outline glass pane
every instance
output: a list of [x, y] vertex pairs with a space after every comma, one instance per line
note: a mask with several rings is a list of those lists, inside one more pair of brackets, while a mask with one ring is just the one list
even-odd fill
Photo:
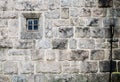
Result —
[[32, 30], [32, 26], [28, 26], [28, 30]]
[[32, 24], [32, 20], [28, 19], [28, 25], [31, 24]]
[[35, 27], [34, 25], [34, 30], [38, 30], [38, 25], [36, 25]]
[[35, 19], [34, 22], [34, 24], [38, 24], [38, 19]]

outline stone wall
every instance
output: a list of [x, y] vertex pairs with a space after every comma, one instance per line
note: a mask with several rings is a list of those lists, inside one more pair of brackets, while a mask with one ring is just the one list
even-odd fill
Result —
[[[119, 82], [120, 62], [120, 38], [119, 40], [120, 34], [120, 30], [119, 26], [120, 26], [119, 20], [120, 14], [120, 0], [113, 0], [115, 1], [110, 0], [102, 3], [103, 0], [0, 0], [0, 82], [109, 82], [110, 64], [109, 60], [110, 54], [110, 45], [109, 41], [110, 37], [110, 31], [109, 27], [114, 19], [115, 23], [115, 38], [118, 38], [118, 42], [113, 43], [113, 58], [115, 61], [113, 64], [113, 82]], [[24, 32], [25, 26], [25, 21], [24, 16], [29, 16], [32, 12], [33, 14], [40, 13], [40, 28], [43, 28], [37, 33], [28, 33]], [[113, 19], [113, 14], [115, 18]], [[26, 15], [23, 13], [27, 13]]]

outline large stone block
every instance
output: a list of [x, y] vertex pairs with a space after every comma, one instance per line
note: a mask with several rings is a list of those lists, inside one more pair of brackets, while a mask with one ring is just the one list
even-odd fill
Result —
[[[69, 9], [70, 13], [70, 16], [73, 17], [78, 17], [79, 15], [79, 11], [78, 13], [79, 9], [80, 8], [71, 8]], [[74, 1], [75, 1], [76, 0], [74, 0]]]
[[39, 60], [43, 60], [45, 56], [45, 50], [41, 49], [37, 49], [39, 50], [32, 50], [32, 52], [31, 59], [36, 61]]
[[9, 77], [4, 75], [0, 75], [0, 82], [11, 82]]
[[51, 40], [49, 39], [40, 39], [42, 40], [37, 40], [36, 43], [36, 48], [39, 49], [47, 49], [51, 48]]
[[64, 19], [68, 19], [69, 17], [69, 8], [62, 8], [61, 11], [61, 18]]
[[72, 50], [70, 56], [71, 60], [78, 61], [83, 61], [89, 58], [89, 52], [84, 50]]
[[81, 17], [86, 17], [91, 16], [91, 10], [88, 8], [81, 8], [79, 12], [80, 12], [79, 15]]
[[118, 0], [114, 0], [114, 6], [119, 8], [120, 6], [120, 1]]
[[64, 7], [70, 7], [71, 5], [71, 0], [61, 0], [61, 6]]
[[95, 17], [102, 17], [106, 16], [106, 11], [108, 10], [104, 9], [96, 8], [92, 10], [92, 16]]
[[95, 0], [88, 0], [90, 1], [86, 0], [85, 1], [85, 7], [96, 7], [97, 5], [97, 1]]
[[53, 26], [55, 27], [68, 26], [69, 26], [69, 20], [67, 19], [60, 19], [53, 21]]
[[82, 62], [80, 62], [80, 73], [97, 73], [98, 69], [98, 63], [96, 62], [92, 62], [86, 61], [88, 62], [84, 61]]
[[18, 72], [18, 66], [16, 62], [12, 62], [8, 61], [4, 63], [4, 69], [3, 70], [5, 74], [17, 74]]
[[117, 49], [113, 51], [113, 58], [116, 60], [120, 60], [120, 54], [119, 56], [120, 52], [120, 49]]
[[90, 74], [88, 78], [88, 82], [109, 82], [109, 73], [103, 73], [99, 74], [95, 73], [96, 74]]
[[54, 9], [56, 10], [52, 10], [45, 13], [45, 17], [49, 19], [56, 19], [60, 18], [60, 9]]
[[53, 39], [52, 43], [53, 49], [67, 49], [68, 47], [68, 40], [66, 39]]
[[27, 81], [24, 75], [17, 75], [12, 77], [12, 82], [26, 82]]
[[86, 27], [84, 28], [80, 27], [76, 27], [75, 30], [75, 36], [78, 38], [89, 38], [90, 36], [90, 28]]
[[100, 19], [96, 18], [88, 18], [86, 24], [88, 26], [99, 26], [100, 24]]
[[108, 1], [103, 0], [99, 0], [99, 5], [98, 3], [99, 7], [105, 8], [110, 7], [112, 7], [113, 4], [112, 3], [113, 0], [106, 0]]
[[113, 73], [112, 76], [112, 82], [119, 82], [120, 80], [120, 76], [119, 72], [117, 73]]
[[21, 71], [19, 72], [25, 74], [34, 73], [34, 64], [31, 62], [21, 62], [20, 65], [20, 69]]
[[95, 47], [95, 41], [92, 39], [79, 39], [78, 47], [81, 49], [94, 49]]
[[59, 37], [62, 38], [69, 38], [73, 37], [73, 28], [71, 27], [62, 27], [64, 28], [59, 28]]
[[70, 39], [68, 43], [69, 43], [69, 48], [72, 49], [76, 49], [77, 47], [77, 40], [75, 39]]
[[105, 30], [102, 28], [91, 28], [91, 37], [96, 38], [104, 38], [105, 36]]
[[38, 62], [36, 66], [36, 69], [37, 73], [60, 73], [61, 71], [61, 66], [59, 62]]
[[53, 50], [55, 51], [51, 50], [47, 50], [45, 54], [46, 54], [46, 60], [49, 61], [54, 61], [56, 57], [57, 51]]
[[114, 61], [110, 64], [110, 61], [100, 61], [99, 64], [100, 72], [110, 72], [110, 65], [112, 66], [112, 70], [111, 68], [112, 71], [116, 71], [116, 62], [114, 62]]
[[91, 60], [101, 60], [105, 59], [105, 51], [103, 50], [92, 50], [91, 53], [91, 58], [90, 56]]

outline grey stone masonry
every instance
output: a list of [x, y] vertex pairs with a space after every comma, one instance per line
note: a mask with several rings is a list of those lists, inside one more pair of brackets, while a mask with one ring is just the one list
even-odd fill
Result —
[[[112, 65], [112, 76], [113, 82], [120, 82], [119, 77], [120, 79], [120, 19], [120, 0], [0, 0], [0, 82], [109, 82], [110, 65]], [[113, 38], [118, 40], [118, 42], [113, 42], [112, 57], [112, 64], [110, 64], [110, 56], [111, 58], [110, 47], [111, 45], [109, 41], [111, 36], [110, 29], [110, 24], [114, 25], [113, 31], [114, 35]]]

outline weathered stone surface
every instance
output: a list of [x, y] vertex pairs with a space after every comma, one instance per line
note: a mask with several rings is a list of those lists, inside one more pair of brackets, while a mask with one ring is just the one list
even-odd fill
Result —
[[39, 60], [43, 60], [45, 55], [45, 50], [41, 49], [37, 49], [39, 50], [32, 50], [32, 52], [31, 59], [36, 61]]
[[7, 59], [6, 57], [7, 53], [6, 55], [7, 51], [7, 48], [6, 50], [1, 48], [0, 51], [0, 61], [5, 61]]
[[57, 51], [49, 50], [47, 50], [46, 53], [46, 60], [49, 61], [54, 61], [56, 58]]
[[88, 78], [88, 82], [109, 82], [109, 73], [103, 73], [99, 74], [95, 73], [96, 74], [90, 74]]
[[34, 76], [34, 82], [45, 82], [46, 78], [44, 74], [38, 74]]
[[51, 46], [51, 40], [49, 39], [44, 39], [36, 41], [36, 48], [39, 49], [49, 49]]
[[88, 0], [90, 1], [86, 0], [85, 1], [85, 7], [96, 7], [97, 5], [97, 1], [95, 0]]
[[58, 9], [54, 10], [52, 10], [48, 12], [45, 13], [45, 17], [49, 19], [56, 19], [60, 18], [60, 10]]
[[75, 36], [78, 38], [89, 38], [90, 36], [90, 28], [86, 27], [84, 28], [80, 27], [76, 27], [75, 30]]
[[[79, 9], [80, 8], [71, 8], [69, 9], [70, 13], [70, 16], [73, 17], [78, 17], [79, 15], [79, 11], [78, 13]], [[74, 0], [74, 1], [75, 1], [76, 0]], [[78, 2], [78, 4], [79, 4], [79, 3]]]
[[0, 19], [0, 28], [4, 27], [5, 28], [6, 28], [8, 24], [8, 20], [6, 19]]
[[120, 62], [118, 62], [118, 70], [120, 73]]
[[54, 28], [55, 27], [68, 26], [69, 26], [69, 20], [67, 19], [61, 19], [59, 20], [55, 20], [53, 23]]
[[16, 56], [14, 55], [19, 56], [31, 55], [32, 54], [31, 50], [27, 49], [26, 50], [22, 49], [11, 49], [9, 50], [8, 51], [8, 55], [11, 56], [11, 55]]
[[21, 75], [17, 75], [12, 77], [12, 82], [26, 82], [27, 81], [25, 77], [26, 76]]
[[105, 36], [105, 30], [102, 28], [92, 28], [91, 31], [91, 37], [96, 38], [104, 38]]
[[61, 0], [61, 6], [64, 7], [70, 7], [71, 5], [71, 0]]
[[112, 82], [119, 82], [120, 80], [120, 76], [119, 72], [117, 73], [113, 73], [112, 76]]
[[52, 42], [53, 49], [67, 49], [68, 45], [68, 40], [66, 39], [54, 39]]
[[88, 8], [81, 8], [79, 12], [80, 12], [79, 15], [81, 17], [86, 17], [91, 16], [91, 10]]
[[89, 18], [88, 20], [87, 18], [87, 22], [86, 25], [89, 26], [99, 26], [100, 22], [100, 20], [96, 18]]
[[120, 6], [120, 1], [118, 0], [114, 0], [114, 6], [119, 8]]
[[90, 56], [91, 60], [103, 60], [105, 56], [105, 51], [103, 50], [92, 50], [91, 53], [91, 58]]
[[[109, 72], [110, 70], [110, 62], [108, 61], [100, 61], [99, 64], [100, 72]], [[116, 62], [113, 61], [112, 64], [112, 71], [116, 71]]]
[[34, 64], [31, 62], [22, 62], [21, 61], [20, 66], [21, 71], [20, 72], [24, 74], [33, 73], [34, 73]]
[[82, 62], [80, 62], [80, 73], [97, 73], [98, 69], [98, 64], [99, 63], [95, 62], [90, 61], [92, 62], [86, 61], [88, 62], [84, 61]]
[[77, 47], [77, 40], [75, 39], [70, 39], [68, 43], [69, 43], [69, 48], [72, 49], [76, 49]]
[[38, 62], [36, 66], [36, 69], [37, 73], [60, 73], [61, 72], [60, 63], [58, 62]]
[[69, 8], [62, 8], [61, 11], [61, 18], [64, 19], [68, 19], [69, 17]]
[[92, 39], [79, 39], [78, 47], [81, 49], [94, 49], [95, 45], [95, 41]]
[[92, 10], [92, 16], [97, 17], [102, 17], [106, 16], [106, 9], [105, 9], [96, 8]]
[[120, 50], [119, 49], [115, 49], [117, 50], [114, 50], [113, 54], [113, 58], [116, 60], [120, 60], [120, 56], [119, 53], [120, 55]]
[[73, 37], [73, 28], [71, 27], [62, 27], [64, 28], [59, 28], [59, 37], [62, 38], [69, 38]]
[[112, 7], [112, 1], [114, 0], [106, 0], [108, 1], [103, 0], [99, 0], [99, 7], [105, 8], [108, 7]]
[[12, 62], [8, 61], [4, 63], [4, 73], [7, 74], [17, 74], [18, 72], [18, 66], [16, 62]]
[[14, 44], [14, 48], [21, 49], [30, 49], [34, 47], [34, 42], [30, 40], [17, 40], [12, 44]]
[[9, 39], [2, 39], [4, 40], [0, 40], [0, 48], [4, 48], [9, 49], [13, 47], [13, 44], [11, 40]]
[[72, 49], [71, 54], [70, 56], [71, 60], [78, 61], [83, 61], [89, 58], [89, 52], [84, 50], [73, 50]]
[[9, 77], [4, 75], [0, 75], [0, 82], [10, 82], [10, 78]]
[[48, 5], [50, 10], [53, 10], [59, 8], [60, 4], [60, 0], [49, 0], [48, 4], [50, 5]]
[[41, 35], [42, 32], [43, 31], [39, 32], [21, 32], [21, 39], [41, 39], [42, 37], [42, 33]]

